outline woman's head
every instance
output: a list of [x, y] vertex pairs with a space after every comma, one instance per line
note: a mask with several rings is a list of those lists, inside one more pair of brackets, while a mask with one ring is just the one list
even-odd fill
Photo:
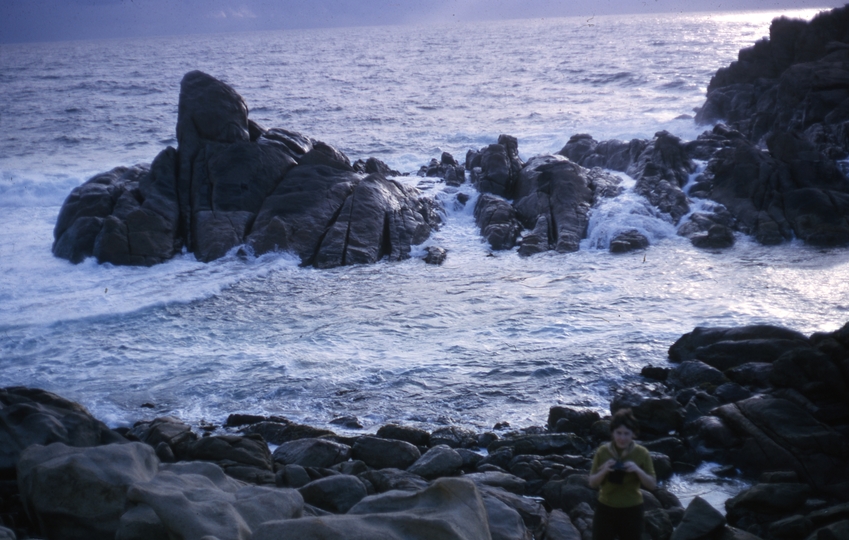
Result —
[[631, 440], [639, 435], [639, 425], [630, 408], [625, 408], [615, 412], [611, 419], [610, 426], [611, 437], [619, 448], [623, 449], [630, 444]]

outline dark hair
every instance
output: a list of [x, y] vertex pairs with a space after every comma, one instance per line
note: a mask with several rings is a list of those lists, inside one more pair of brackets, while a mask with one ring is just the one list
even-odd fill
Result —
[[624, 426], [633, 432], [635, 436], [639, 436], [639, 424], [630, 408], [624, 408], [616, 411], [613, 415], [610, 422], [610, 431], [611, 433], [620, 426]]

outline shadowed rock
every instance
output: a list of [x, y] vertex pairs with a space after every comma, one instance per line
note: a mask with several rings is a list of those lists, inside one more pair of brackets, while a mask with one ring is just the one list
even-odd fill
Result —
[[64, 204], [54, 231], [54, 255], [78, 262], [91, 255], [103, 262], [126, 265], [153, 265], [169, 259], [184, 246], [203, 262], [220, 258], [235, 247], [247, 243], [256, 255], [276, 250], [292, 250], [307, 264], [323, 267], [376, 262], [385, 256], [394, 261], [409, 257], [411, 245], [422, 243], [440, 222], [434, 202], [423, 198], [417, 189], [386, 178], [395, 172], [373, 157], [361, 167], [369, 176], [356, 172], [347, 156], [332, 146], [297, 133], [278, 128], [266, 129], [249, 121], [247, 104], [231, 87], [200, 71], [191, 71], [182, 79], [177, 124], [178, 149], [168, 148], [159, 155], [150, 167], [118, 168], [95, 177], [73, 191]]

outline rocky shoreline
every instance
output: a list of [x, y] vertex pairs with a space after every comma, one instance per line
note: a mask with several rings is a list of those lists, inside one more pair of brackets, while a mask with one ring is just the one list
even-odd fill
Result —
[[[387, 424], [372, 434], [347, 436], [280, 418], [233, 414], [221, 425], [191, 426], [171, 416], [138, 422], [132, 428], [110, 429], [80, 406], [47, 391], [19, 387], [0, 389], [0, 493], [0, 538], [92, 539], [209, 538], [395, 538], [590, 539], [596, 492], [587, 485], [593, 450], [609, 438], [607, 419], [592, 410], [551, 406], [547, 425], [515, 429], [501, 423], [483, 434], [453, 425], [430, 432], [409, 426]], [[807, 336], [782, 327], [696, 328], [669, 347], [670, 367], [645, 366], [642, 381], [618, 389], [609, 408], [631, 407], [642, 425], [642, 442], [651, 452], [662, 487], [644, 494], [646, 506], [645, 534], [653, 540], [715, 539], [847, 539], [849, 527], [849, 323], [838, 331]], [[674, 474], [692, 471], [702, 462], [720, 463], [717, 474], [754, 479], [755, 484], [727, 501], [724, 515], [698, 496], [685, 508], [662, 484]], [[353, 417], [333, 421], [352, 430], [359, 425]]]
[[[766, 246], [797, 239], [816, 246], [849, 245], [849, 182], [845, 174], [849, 141], [849, 6], [822, 13], [809, 22], [780, 18], [771, 23], [770, 37], [740, 51], [738, 61], [718, 71], [709, 84], [706, 102], [694, 118], [700, 125], [721, 122], [688, 143], [662, 130], [652, 140], [597, 141], [587, 134], [575, 134], [558, 153], [521, 160], [517, 138], [502, 134], [495, 143], [467, 153], [464, 165], [447, 153], [421, 168], [418, 175], [438, 178], [450, 187], [470, 181], [480, 193], [474, 214], [483, 237], [494, 250], [515, 248], [524, 256], [550, 250], [572, 252], [586, 236], [590, 211], [605, 199], [621, 194], [620, 179], [608, 171], [623, 171], [636, 181], [635, 192], [645, 198], [645, 213], [669, 221], [698, 248], [721, 249], [734, 245], [735, 232], [750, 235]], [[178, 148], [167, 147], [150, 164], [116, 168], [96, 176], [72, 191], [63, 205], [54, 230], [53, 254], [76, 263], [92, 255], [101, 263], [147, 266], [164, 262], [186, 249], [203, 262], [220, 258], [234, 248], [257, 255], [272, 251], [292, 251], [306, 265], [321, 268], [409, 258], [411, 246], [422, 244], [441, 223], [441, 205], [376, 158], [353, 162], [336, 148], [305, 135], [280, 128], [266, 128], [249, 119], [247, 103], [233, 88], [200, 71], [191, 71], [181, 81], [177, 123]], [[621, 230], [608, 247], [613, 253], [645, 248], [650, 240], [637, 230]], [[712, 202], [694, 212], [693, 197]], [[431, 262], [444, 260], [444, 251]]]

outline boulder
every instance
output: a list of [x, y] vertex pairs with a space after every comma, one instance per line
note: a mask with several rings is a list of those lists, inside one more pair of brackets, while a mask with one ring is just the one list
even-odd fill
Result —
[[420, 458], [421, 454], [417, 447], [404, 441], [385, 439], [369, 436], [362, 436], [357, 439], [352, 448], [352, 458], [361, 460], [369, 466], [377, 469], [394, 468], [405, 470]]
[[581, 438], [571, 433], [548, 433], [544, 434], [529, 435], [507, 438], [493, 442], [488, 446], [487, 450], [492, 453], [502, 448], [513, 448], [513, 455], [524, 454], [544, 455], [553, 454], [582, 454], [587, 448], [587, 443]]
[[[722, 342], [756, 341], [761, 342], [775, 341], [788, 342], [793, 347], [809, 345], [808, 338], [799, 332], [772, 325], [751, 325], [742, 327], [722, 328], [697, 327], [692, 332], [685, 334], [674, 343], [669, 349], [669, 359], [674, 363], [697, 359], [704, 352], [699, 349]], [[770, 362], [777, 358], [773, 351]], [[757, 360], [749, 359], [746, 362], [752, 362]], [[779, 346], [772, 349], [780, 349]]]
[[438, 445], [431, 448], [406, 470], [411, 473], [416, 474], [426, 479], [434, 479], [439, 477], [456, 475], [460, 470], [463, 464], [463, 459], [457, 451], [446, 445]]
[[425, 248], [426, 254], [423, 259], [426, 264], [435, 265], [439, 266], [446, 260], [447, 256], [447, 250], [443, 248], [436, 246], [429, 246]]
[[773, 364], [766, 362], [747, 362], [736, 367], [729, 369], [724, 372], [727, 377], [732, 381], [744, 386], [755, 388], [766, 388], [770, 386], [770, 380]]
[[769, 470], [794, 470], [802, 480], [819, 490], [837, 495], [849, 492], [849, 442], [844, 435], [819, 422], [807, 411], [793, 402], [778, 398], [756, 396], [743, 401], [718, 407], [714, 412], [744, 443], [731, 456], [738, 467], [753, 472]]
[[720, 530], [725, 526], [726, 520], [723, 515], [700, 497], [696, 496], [686, 508], [682, 521], [675, 529], [671, 536], [672, 540], [695, 540], [708, 537]]
[[328, 439], [305, 438], [284, 443], [277, 447], [273, 454], [273, 462], [285, 465], [298, 465], [304, 467], [316, 467], [327, 468], [346, 461], [351, 457], [351, 447]]
[[514, 247], [522, 228], [517, 218], [516, 212], [511, 204], [503, 198], [487, 193], [482, 193], [479, 197], [474, 210], [475, 222], [481, 230], [481, 234], [493, 250], [508, 250]]
[[477, 437], [476, 433], [468, 429], [455, 426], [446, 426], [433, 431], [430, 436], [429, 445], [433, 446], [440, 445], [446, 445], [452, 448], [464, 448], [475, 447], [477, 444]]
[[725, 503], [728, 518], [733, 524], [742, 516], [749, 512], [762, 514], [783, 515], [801, 510], [812, 490], [808, 485], [802, 484], [769, 483], [765, 484], [757, 484], [729, 499]]
[[170, 456], [180, 459], [185, 458], [188, 454], [190, 447], [198, 438], [189, 425], [174, 417], [162, 417], [149, 421], [137, 422], [129, 432], [129, 436], [157, 448], [157, 452], [161, 452], [167, 448], [166, 453], [170, 452]]
[[345, 475], [333, 475], [316, 480], [305, 485], [298, 490], [306, 503], [330, 512], [344, 514], [367, 495], [367, 490], [362, 481], [355, 476]]
[[385, 468], [383, 469], [366, 471], [358, 475], [361, 479], [372, 485], [377, 493], [382, 493], [393, 490], [412, 491], [418, 491], [426, 487], [429, 484], [418, 475], [397, 469], [391, 468]]
[[728, 380], [722, 372], [698, 360], [692, 360], [683, 362], [672, 369], [667, 379], [667, 383], [677, 388], [702, 387], [700, 388], [715, 387], [728, 381]]
[[21, 387], [0, 388], [0, 479], [15, 479], [16, 467], [21, 454], [27, 447], [34, 445], [47, 445], [57, 441], [73, 447], [86, 447], [126, 441], [123, 437], [92, 416], [83, 406], [46, 391]]
[[484, 492], [482, 499], [486, 511], [491, 540], [533, 540], [533, 535], [526, 527], [521, 517], [517, 511], [506, 504], [498, 498]]
[[649, 245], [649, 240], [643, 234], [636, 230], [629, 230], [618, 234], [610, 240], [609, 251], [612, 253], [625, 253], [641, 249], [646, 249]]
[[108, 172], [96, 175], [71, 192], [63, 204], [54, 231], [53, 254], [77, 264], [89, 256], [95, 256], [100, 263], [107, 262], [119, 265], [140, 265], [149, 266], [168, 260], [178, 251], [181, 244], [178, 238], [178, 206], [175, 189], [176, 183], [177, 152], [169, 147], [158, 155], [151, 165], [137, 165], [133, 167], [117, 167]]
[[222, 462], [257, 468], [269, 471], [273, 470], [271, 454], [266, 443], [261, 437], [255, 436], [242, 437], [234, 435], [204, 437], [190, 444], [188, 450], [188, 460], [200, 460], [216, 462], [226, 470], [226, 466], [222, 465]]
[[430, 433], [422, 429], [406, 426], [402, 426], [394, 424], [387, 424], [378, 429], [376, 435], [381, 438], [401, 440], [419, 447], [425, 447], [430, 445]]
[[49, 539], [113, 539], [128, 500], [127, 493], [131, 486], [137, 483], [150, 481], [158, 472], [158, 462], [153, 448], [141, 443], [113, 444], [88, 448], [74, 448], [59, 442], [47, 446], [31, 445], [22, 453], [18, 465], [18, 482], [22, 501], [31, 520], [40, 533]]
[[480, 472], [464, 475], [464, 478], [471, 480], [480, 486], [488, 486], [502, 489], [515, 494], [524, 495], [527, 482], [522, 479], [511, 474], [494, 471]]
[[245, 434], [256, 434], [261, 435], [269, 444], [281, 445], [287, 442], [307, 438], [315, 438], [327, 436], [336, 436], [333, 432], [328, 430], [320, 429], [305, 425], [290, 422], [274, 421], [264, 421], [251, 424], [241, 431]]
[[665, 436], [672, 432], [677, 431], [683, 426], [684, 414], [681, 407], [674, 398], [667, 396], [655, 396], [636, 387], [632, 387], [618, 392], [611, 403], [611, 413], [623, 408], [631, 408], [640, 425], [641, 432], [648, 435]]
[[558, 509], [551, 510], [546, 525], [543, 540], [581, 540], [581, 534], [572, 522], [568, 514]]
[[476, 483], [485, 502], [489, 499], [496, 499], [518, 514], [525, 527], [535, 537], [539, 536], [546, 527], [548, 516], [545, 508], [541, 502], [521, 495], [514, 494], [499, 488]]
[[358, 503], [345, 515], [305, 518], [266, 522], [254, 532], [253, 540], [277, 540], [311, 538], [362, 540], [375, 538], [405, 540], [440, 538], [444, 539], [483, 540], [491, 538], [488, 524], [486, 508], [473, 483], [459, 478], [447, 478], [437, 480], [424, 490], [413, 492], [395, 491], [367, 497]]
[[142, 518], [148, 529], [152, 527], [151, 510], [169, 538], [195, 538], [214, 537], [222, 540], [246, 538], [264, 522], [274, 520], [285, 520], [299, 517], [303, 514], [304, 504], [301, 495], [295, 490], [246, 485], [225, 475], [219, 467], [211, 463], [192, 462], [163, 465], [159, 473], [152, 480], [134, 484], [127, 493], [127, 501], [136, 508], [122, 517], [117, 537], [123, 540], [145, 540], [150, 536], [136, 535], [133, 531], [144, 530], [139, 522]]
[[506, 148], [500, 144], [493, 144], [481, 149], [479, 161], [480, 174], [476, 176], [476, 183], [480, 193], [488, 193], [503, 197], [511, 197], [515, 180], [512, 173], [509, 156]]
[[567, 407], [554, 406], [549, 409], [547, 425], [549, 430], [562, 433], [568, 433], [583, 434], [588, 433], [593, 423], [600, 419], [600, 415], [595, 411], [587, 409], [575, 409]]
[[550, 245], [559, 253], [577, 251], [581, 240], [586, 236], [589, 219], [588, 214], [593, 202], [593, 193], [590, 184], [587, 170], [558, 156], [539, 156], [528, 162], [522, 171], [517, 181], [515, 206], [519, 219], [526, 227], [535, 228], [540, 225], [540, 217], [545, 216], [548, 229], [547, 240], [543, 240], [540, 231], [539, 245]]
[[617, 140], [611, 140], [600, 142], [595, 141], [590, 134], [576, 134], [571, 137], [567, 143], [557, 154], [566, 158], [587, 168], [599, 167], [624, 172], [631, 163], [632, 155], [639, 154], [646, 143], [642, 141], [635, 140], [630, 143]]
[[687, 184], [690, 174], [695, 170], [695, 166], [689, 158], [684, 145], [679, 139], [664, 130], [655, 134], [654, 139], [648, 143], [636, 159], [632, 161], [626, 172], [636, 180], [635, 191], [646, 198], [654, 206], [671, 217], [674, 224], [678, 222], [681, 217], [690, 212], [688, 199], [682, 188]]
[[547, 503], [553, 508], [561, 509], [568, 513], [580, 504], [585, 503], [594, 506], [598, 497], [597, 491], [585, 486], [573, 484], [563, 480], [554, 480], [546, 483], [542, 489], [542, 495]]

